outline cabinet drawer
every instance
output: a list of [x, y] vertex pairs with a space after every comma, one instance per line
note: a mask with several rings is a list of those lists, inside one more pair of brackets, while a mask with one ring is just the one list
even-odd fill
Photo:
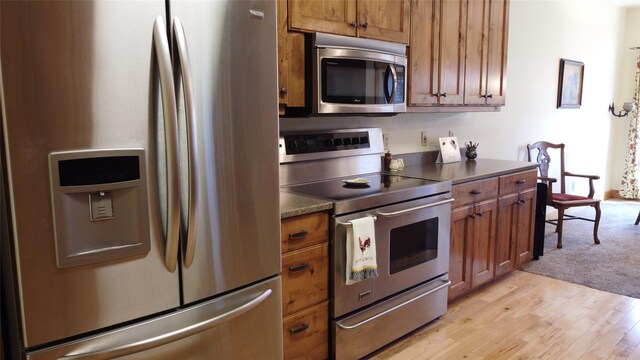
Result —
[[328, 303], [325, 302], [294, 314], [283, 319], [284, 359], [328, 359]]
[[454, 208], [458, 207], [496, 197], [498, 192], [498, 177], [454, 185], [452, 188], [452, 195], [455, 200], [451, 207]]
[[328, 296], [328, 243], [326, 243], [295, 251], [287, 253], [282, 256], [282, 270], [283, 288], [282, 293], [283, 311], [283, 315], [286, 316], [300, 310], [327, 300]]
[[282, 219], [281, 224], [281, 247], [282, 253], [303, 248], [312, 245], [328, 241], [328, 216], [325, 211], [320, 213], [314, 213], [290, 218]]
[[520, 172], [508, 175], [500, 176], [499, 179], [499, 194], [504, 195], [524, 191], [536, 187], [537, 177], [537, 170], [530, 170], [528, 171]]

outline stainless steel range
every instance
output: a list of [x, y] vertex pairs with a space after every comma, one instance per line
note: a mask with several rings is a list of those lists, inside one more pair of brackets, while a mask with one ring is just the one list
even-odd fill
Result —
[[[447, 277], [449, 253], [451, 182], [404, 177], [401, 173], [383, 172], [381, 157], [383, 153], [382, 133], [379, 128], [331, 130], [283, 134], [280, 138], [280, 178], [283, 190], [333, 201], [334, 207], [330, 222], [330, 280], [331, 354], [335, 359], [354, 359], [362, 357], [407, 333], [444, 314], [447, 307], [447, 288], [450, 283]], [[347, 269], [347, 234], [352, 228], [351, 221], [367, 217], [375, 218], [375, 247], [378, 276], [347, 285], [345, 280]]]

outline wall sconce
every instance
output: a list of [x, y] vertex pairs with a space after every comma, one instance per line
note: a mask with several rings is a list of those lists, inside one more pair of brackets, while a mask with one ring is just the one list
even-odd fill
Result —
[[624, 117], [626, 116], [635, 109], [635, 105], [636, 106], [634, 102], [625, 102], [623, 105], [622, 110], [618, 112], [618, 114], [615, 113], [614, 103], [613, 102], [610, 106], [609, 104], [609, 109], [612, 114], [613, 115], [617, 117]]

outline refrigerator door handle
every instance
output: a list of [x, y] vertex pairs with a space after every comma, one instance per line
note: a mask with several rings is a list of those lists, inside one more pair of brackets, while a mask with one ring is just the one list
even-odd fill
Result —
[[174, 272], [177, 265], [177, 256], [179, 241], [180, 212], [179, 205], [179, 192], [178, 145], [178, 134], [177, 109], [170, 52], [165, 23], [162, 16], [158, 16], [154, 22], [153, 35], [155, 52], [157, 60], [162, 96], [167, 164], [167, 227], [165, 243], [165, 265], [170, 272]]
[[195, 98], [193, 88], [193, 81], [187, 44], [183, 26], [179, 18], [175, 16], [173, 24], [175, 40], [176, 42], [183, 87], [185, 106], [188, 154], [188, 211], [186, 235], [186, 242], [184, 246], [184, 266], [187, 268], [191, 266], [194, 257], [195, 245], [195, 230], [197, 198], [197, 179], [198, 170], [196, 162], [196, 145], [195, 141], [196, 137], [196, 115]]
[[267, 289], [255, 298], [225, 313], [195, 324], [164, 334], [155, 337], [117, 346], [112, 348], [77, 354], [68, 355], [58, 358], [58, 360], [97, 360], [110, 359], [136, 353], [161, 346], [205, 331], [222, 323], [226, 322], [243, 314], [256, 307], [272, 295], [272, 289]]

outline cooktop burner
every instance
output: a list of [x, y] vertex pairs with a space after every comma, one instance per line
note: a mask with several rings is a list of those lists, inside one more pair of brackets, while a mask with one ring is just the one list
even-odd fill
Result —
[[373, 173], [327, 180], [319, 182], [290, 186], [283, 189], [287, 191], [329, 200], [334, 202], [334, 210], [336, 214], [340, 214], [382, 206], [394, 203], [450, 191], [451, 183], [447, 181], [437, 181], [406, 177], [381, 173]]

